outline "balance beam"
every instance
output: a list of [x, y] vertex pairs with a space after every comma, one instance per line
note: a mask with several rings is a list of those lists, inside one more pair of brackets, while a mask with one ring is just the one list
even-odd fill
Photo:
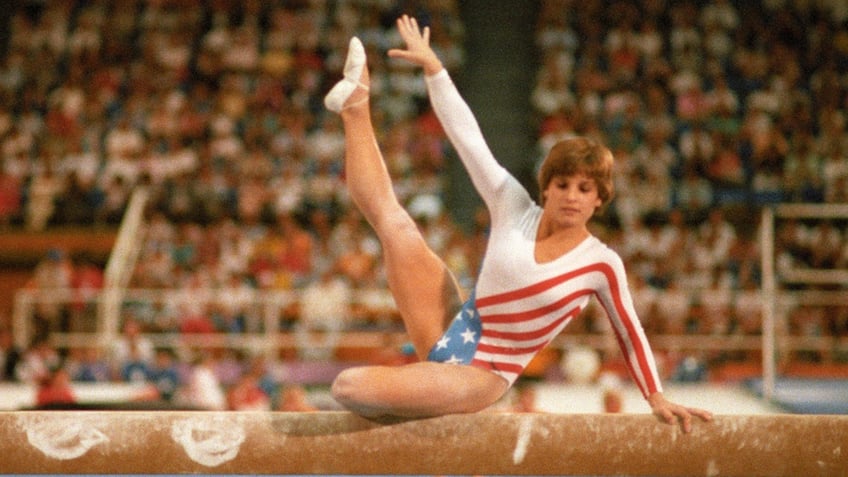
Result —
[[717, 416], [709, 423], [696, 422], [690, 435], [647, 414], [592, 415], [489, 412], [377, 423], [346, 412], [266, 413], [167, 411], [26, 411], [0, 413], [0, 472], [65, 474], [88, 473], [175, 474], [179, 473], [254, 474], [396, 474], [625, 475], [757, 476], [848, 475], [848, 416], [803, 415]]

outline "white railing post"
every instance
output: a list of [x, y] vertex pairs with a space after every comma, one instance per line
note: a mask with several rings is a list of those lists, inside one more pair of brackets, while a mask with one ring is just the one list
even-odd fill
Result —
[[144, 212], [149, 194], [146, 188], [140, 187], [135, 189], [128, 204], [104, 274], [104, 281], [103, 298], [98, 309], [98, 331], [100, 335], [100, 345], [105, 348], [116, 338], [119, 333], [120, 312], [123, 294], [132, 275], [136, 259], [140, 250], [141, 233], [144, 217]]
[[762, 289], [762, 355], [763, 377], [763, 396], [765, 400], [772, 401], [774, 394], [776, 377], [775, 336], [775, 321], [776, 282], [774, 266], [774, 211], [769, 207], [765, 207], [762, 212], [762, 216], [760, 233], [761, 245]]
[[[782, 287], [782, 283], [795, 283], [807, 285], [839, 285], [842, 289], [813, 295], [795, 292], [791, 294], [799, 304], [820, 304], [841, 303], [844, 298], [844, 290], [848, 285], [848, 274], [844, 269], [800, 268], [792, 266], [780, 270], [780, 278], [775, 269], [776, 252], [775, 247], [775, 219], [811, 219], [828, 220], [848, 218], [848, 204], [842, 203], [786, 203], [763, 209], [761, 224], [761, 245], [763, 310], [763, 396], [770, 401], [774, 397], [776, 376], [776, 357], [778, 350], [776, 344], [776, 329], [777, 325], [776, 306], [777, 302], [787, 296]], [[781, 312], [781, 319], [785, 320], [785, 313]]]
[[30, 324], [32, 319], [33, 311], [33, 298], [34, 293], [30, 290], [24, 289], [16, 291], [13, 312], [13, 339], [16, 346], [22, 350], [29, 348], [32, 337], [32, 333]]
[[276, 296], [267, 296], [262, 300], [263, 334], [263, 355], [270, 361], [277, 357], [276, 340], [279, 329], [279, 317], [281, 305], [280, 301]]

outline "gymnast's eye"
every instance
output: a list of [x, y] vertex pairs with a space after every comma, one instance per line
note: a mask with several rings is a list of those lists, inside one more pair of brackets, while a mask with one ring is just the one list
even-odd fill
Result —
[[591, 192], [596, 189], [596, 186], [593, 180], [585, 180], [580, 183], [580, 191], [586, 193], [587, 193]]

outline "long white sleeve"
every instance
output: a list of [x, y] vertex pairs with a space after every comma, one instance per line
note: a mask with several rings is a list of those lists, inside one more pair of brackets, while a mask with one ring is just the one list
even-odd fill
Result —
[[492, 204], [498, 190], [510, 176], [507, 170], [499, 164], [488, 147], [478, 123], [472, 112], [459, 93], [445, 69], [425, 78], [431, 103], [449, 139], [456, 150], [478, 192], [487, 204]]
[[543, 349], [584, 309], [595, 295], [607, 312], [633, 378], [646, 398], [662, 388], [652, 353], [633, 306], [623, 264], [618, 256], [596, 238], [590, 237], [574, 249], [555, 260], [539, 263], [535, 257], [535, 248], [542, 210], [530, 197], [525, 188], [498, 163], [487, 145], [474, 115], [459, 93], [445, 70], [426, 78], [430, 99], [435, 112], [476, 187], [489, 209], [492, 221], [487, 248], [475, 288], [475, 305], [481, 323], [470, 364], [499, 374], [511, 384], [517, 379], [539, 350]]

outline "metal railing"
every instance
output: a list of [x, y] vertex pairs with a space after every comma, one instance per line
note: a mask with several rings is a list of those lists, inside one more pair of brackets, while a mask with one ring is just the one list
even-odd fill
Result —
[[[820, 336], [790, 336], [786, 331], [787, 310], [778, 307], [777, 303], [794, 303], [801, 306], [848, 305], [848, 270], [813, 270], [797, 269], [776, 271], [774, 261], [774, 226], [776, 217], [840, 219], [848, 217], [848, 204], [824, 205], [793, 204], [763, 209], [760, 231], [763, 283], [760, 293], [762, 308], [762, 333], [758, 335], [652, 335], [649, 340], [656, 350], [761, 350], [764, 375], [764, 394], [769, 399], [773, 392], [778, 358], [794, 351], [844, 352], [848, 347], [848, 337]], [[100, 293], [86, 300], [97, 309], [96, 329], [91, 332], [61, 330], [50, 335], [54, 344], [60, 347], [93, 346], [106, 347], [120, 335], [119, 326], [127, 303], [145, 301], [170, 308], [186, 298], [186, 290], [147, 290], [127, 289], [143, 235], [143, 213], [147, 197], [145, 190], [139, 189], [133, 196], [106, 271], [106, 285]], [[284, 348], [296, 349], [306, 345], [298, 334], [281, 326], [283, 309], [299, 302], [299, 290], [255, 290], [248, 303], [251, 326], [243, 333], [186, 334], [176, 333], [152, 333], [147, 336], [158, 346], [216, 347], [226, 346], [274, 354]], [[355, 294], [351, 304], [370, 309], [368, 313], [393, 316], [399, 325], [376, 330], [346, 329], [333, 331], [339, 334], [333, 342], [338, 347], [381, 347], [398, 345], [406, 339], [387, 290], [379, 290], [384, 297], [381, 305], [376, 306], [364, 298], [364, 294]], [[31, 343], [34, 311], [39, 304], [71, 304], [79, 300], [74, 289], [29, 290], [23, 289], [17, 292], [14, 305], [13, 328], [15, 343], [25, 348]], [[614, 338], [605, 334], [574, 334], [566, 332], [555, 341], [555, 346], [568, 347], [578, 343], [606, 352], [615, 352], [619, 347]], [[193, 303], [210, 304], [219, 299], [220, 290], [191, 290], [190, 299]], [[841, 290], [786, 290], [780, 285], [787, 282], [837, 285]]]
[[776, 308], [785, 293], [782, 284], [789, 283], [812, 285], [828, 285], [838, 287], [842, 290], [812, 290], [793, 294], [793, 298], [798, 303], [804, 305], [848, 305], [848, 270], [790, 268], [783, 270], [776, 270], [775, 226], [778, 219], [814, 219], [823, 220], [848, 219], [848, 204], [780, 204], [774, 207], [767, 207], [762, 210], [760, 224], [763, 314], [762, 334], [763, 364], [763, 395], [768, 400], [772, 399], [775, 391], [777, 371], [777, 361], [780, 354], [786, 350], [779, 347], [778, 325], [785, 319], [785, 314]]
[[[289, 318], [284, 311], [299, 304], [299, 292], [294, 290], [268, 291], [256, 290], [250, 299], [246, 313], [252, 315], [256, 325], [244, 333], [180, 333], [175, 331], [148, 333], [144, 335], [159, 347], [213, 348], [230, 347], [276, 355], [283, 349], [296, 350], [309, 344], [301, 342], [296, 332], [282, 325]], [[365, 295], [374, 295], [374, 290], [354, 295], [349, 307], [357, 306], [370, 316], [382, 317], [379, 324], [363, 328], [361, 323], [353, 323], [350, 328], [338, 330], [337, 347], [380, 348], [401, 345], [407, 338], [395, 310], [388, 290], [380, 290], [382, 304], [374, 306], [374, 301]], [[648, 339], [655, 350], [719, 351], [752, 351], [765, 350], [765, 343], [761, 335], [653, 334]], [[70, 304], [76, 300], [75, 289], [55, 289], [51, 290], [21, 290], [17, 291], [14, 330], [16, 344], [26, 346], [31, 338], [31, 323], [38, 304]], [[848, 337], [820, 336], [792, 336], [776, 333], [773, 348], [783, 354], [795, 351], [848, 351]], [[50, 334], [51, 343], [60, 348], [105, 346], [114, 341], [120, 333], [117, 325], [102, 326], [93, 332], [54, 332]], [[168, 310], [176, 309], [186, 298], [185, 291], [127, 289], [122, 292], [122, 308], [141, 303]], [[618, 353], [618, 344], [613, 335], [604, 332], [591, 334], [583, 333], [575, 334], [566, 332], [555, 340], [554, 345], [566, 349], [578, 345], [584, 345], [608, 353]], [[806, 291], [783, 291], [782, 295], [786, 302], [803, 303], [848, 304], [848, 294], [842, 293], [810, 290]], [[194, 305], [203, 306], [220, 303], [220, 298], [213, 289], [205, 290], [194, 290], [191, 298]], [[112, 298], [105, 291], [89, 298], [88, 304], [94, 306]], [[349, 318], [354, 313], [343, 310], [339, 312]], [[101, 326], [103, 320], [96, 320]]]

